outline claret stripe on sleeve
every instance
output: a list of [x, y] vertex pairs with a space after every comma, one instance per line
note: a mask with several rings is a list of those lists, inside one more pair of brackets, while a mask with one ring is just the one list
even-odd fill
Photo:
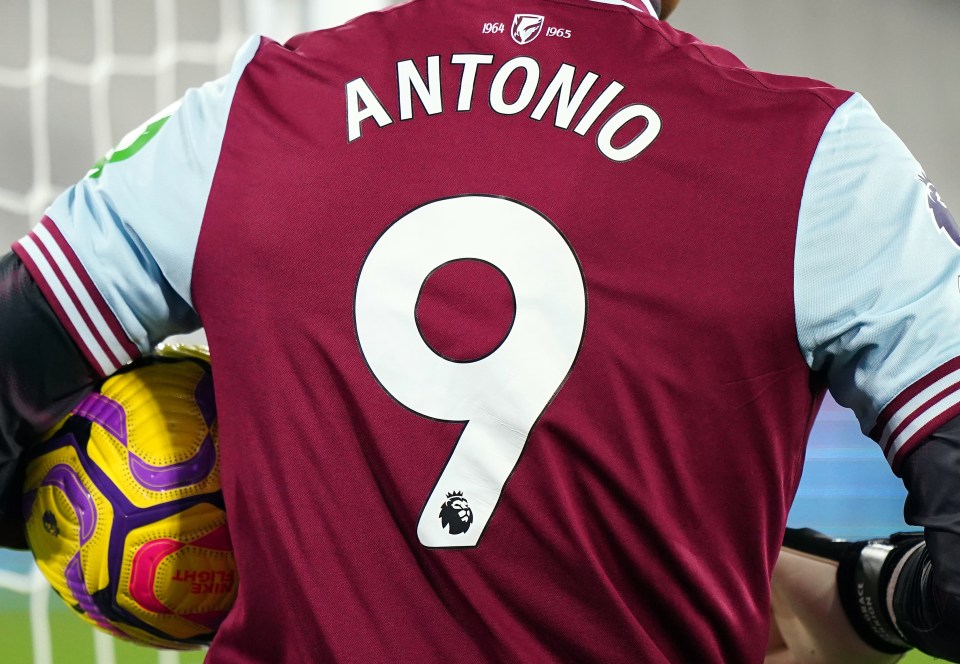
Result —
[[955, 358], [914, 383], [883, 409], [870, 435], [883, 449], [888, 461], [896, 471], [904, 458], [922, 441], [951, 419], [960, 416], [960, 358]]
[[14, 245], [13, 249], [25, 264], [51, 306], [93, 367], [103, 376], [109, 376], [141, 354], [128, 337], [122, 327], [71, 248], [52, 220], [46, 217], [33, 231]]

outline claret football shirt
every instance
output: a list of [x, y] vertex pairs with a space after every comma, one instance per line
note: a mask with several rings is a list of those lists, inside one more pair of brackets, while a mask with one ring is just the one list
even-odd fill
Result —
[[51, 206], [39, 226], [15, 246], [91, 364], [106, 376], [171, 334], [205, 326], [212, 350], [222, 445], [221, 472], [241, 581], [239, 598], [208, 654], [210, 662], [760, 662], [766, 645], [771, 572], [802, 466], [805, 442], [825, 388], [854, 412], [894, 467], [938, 425], [960, 414], [960, 227], [914, 158], [862, 97], [818, 82], [754, 72], [727, 52], [659, 22], [645, 2], [574, 0], [416, 0], [280, 44], [256, 36], [241, 49], [228, 76], [193, 91], [133, 133]]

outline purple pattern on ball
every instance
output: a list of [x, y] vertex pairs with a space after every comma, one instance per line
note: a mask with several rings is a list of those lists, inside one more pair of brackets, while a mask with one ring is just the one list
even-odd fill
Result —
[[[79, 606], [96, 623], [111, 633], [122, 636], [121, 632], [108, 621], [107, 615], [126, 624], [132, 624], [158, 636], [163, 634], [142, 622], [117, 603], [118, 582], [121, 577], [126, 539], [131, 532], [143, 526], [180, 513], [197, 504], [208, 502], [223, 508], [219, 491], [197, 496], [184, 497], [143, 508], [136, 507], [105, 471], [86, 455], [87, 440], [78, 440], [73, 432], [63, 431], [50, 442], [58, 447], [70, 446], [77, 451], [83, 470], [114, 507], [114, 520], [109, 532], [109, 544], [107, 548], [107, 564], [110, 586], [103, 591], [111, 598], [111, 604], [100, 609], [95, 599], [100, 593], [91, 594], [86, 591], [83, 572], [79, 557], [73, 558], [67, 571], [69, 588]], [[120, 403], [97, 393], [86, 400], [73, 411], [79, 417], [98, 425], [128, 448], [128, 464], [134, 476], [148, 484], [165, 485], [171, 488], [198, 482], [215, 469], [217, 453], [216, 447], [209, 431], [194, 459], [172, 467], [153, 467], [129, 452], [129, 433], [126, 413]], [[213, 379], [206, 372], [193, 393], [200, 412], [209, 427], [216, 421]], [[25, 510], [28, 505], [28, 497], [23, 505]]]
[[207, 434], [197, 454], [190, 460], [176, 464], [164, 466], [154, 466], [147, 463], [132, 453], [129, 453], [129, 464], [133, 475], [137, 482], [148, 489], [155, 491], [164, 491], [199, 483], [212, 472], [216, 464], [216, 449], [211, 435]]
[[115, 401], [99, 393], [92, 393], [87, 397], [74, 409], [73, 413], [99, 425], [121, 442], [125, 447], [128, 443], [128, 434], [126, 414], [122, 406]]
[[87, 591], [81, 563], [80, 555], [78, 552], [68, 564], [65, 574], [69, 591], [85, 614], [91, 618], [98, 626], [117, 636], [124, 636], [121, 632], [109, 622], [99, 609], [91, 596]]
[[196, 388], [194, 398], [207, 425], [211, 427], [216, 418], [216, 410], [213, 379], [211, 373], [205, 373]]
[[61, 464], [50, 470], [40, 486], [53, 486], [59, 488], [65, 495], [78, 518], [80, 533], [80, 546], [84, 545], [93, 536], [97, 521], [97, 515], [96, 506], [92, 497], [85, 487], [74, 469], [69, 466]]
[[[53, 439], [57, 447], [70, 446], [76, 451], [84, 471], [114, 508], [114, 521], [109, 533], [108, 557], [107, 562], [109, 576], [111, 580], [110, 595], [114, 600], [109, 610], [112, 616], [130, 624], [137, 624], [137, 618], [116, 603], [117, 585], [121, 576], [127, 535], [136, 529], [180, 513], [205, 500], [203, 497], [192, 497], [161, 503], [146, 509], [137, 509], [98, 464], [91, 461], [84, 451], [85, 447], [72, 432], [61, 432]], [[84, 598], [84, 605], [89, 607], [91, 613], [101, 617], [97, 622], [113, 633], [120, 635], [119, 631], [108, 624], [106, 620], [86, 592], [81, 568], [76, 560], [77, 569], [73, 573], [76, 598]]]
[[[74, 414], [98, 424], [128, 448], [128, 465], [135, 480], [150, 491], [165, 491], [200, 483], [216, 466], [216, 448], [211, 436], [206, 437], [196, 455], [190, 460], [177, 464], [165, 466], [155, 466], [148, 463], [129, 450], [129, 443], [126, 413], [119, 403], [101, 394], [95, 393], [90, 395], [74, 410]], [[195, 400], [208, 427], [216, 418], [212, 376], [206, 372], [195, 389]]]

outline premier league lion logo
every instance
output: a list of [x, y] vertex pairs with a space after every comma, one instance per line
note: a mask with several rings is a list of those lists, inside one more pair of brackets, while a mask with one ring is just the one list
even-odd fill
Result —
[[523, 14], [517, 14], [514, 18], [511, 31], [512, 38], [518, 45], [525, 45], [531, 42], [537, 38], [541, 32], [544, 24], [544, 17], [539, 15]]
[[960, 227], [948, 209], [946, 205], [940, 196], [936, 188], [923, 172], [918, 175], [918, 179], [926, 186], [928, 198], [928, 203], [938, 227], [942, 229], [953, 241], [960, 248]]
[[464, 497], [462, 492], [447, 493], [447, 500], [441, 509], [440, 514], [441, 521], [444, 528], [448, 528], [450, 534], [455, 535], [466, 533], [473, 522], [473, 514], [468, 502]]

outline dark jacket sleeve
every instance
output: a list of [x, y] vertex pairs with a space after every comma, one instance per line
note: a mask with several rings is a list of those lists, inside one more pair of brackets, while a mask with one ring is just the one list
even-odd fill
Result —
[[59, 321], [20, 259], [11, 253], [0, 258], [0, 546], [23, 545], [20, 509], [21, 478], [19, 471], [24, 452], [45, 432], [91, 391], [96, 375]]
[[908, 558], [895, 582], [894, 613], [899, 627], [911, 644], [931, 655], [952, 661], [960, 661], [960, 417], [947, 423], [905, 460], [902, 475], [909, 494], [905, 507], [905, 517], [908, 523], [925, 528], [926, 547], [921, 547]]

